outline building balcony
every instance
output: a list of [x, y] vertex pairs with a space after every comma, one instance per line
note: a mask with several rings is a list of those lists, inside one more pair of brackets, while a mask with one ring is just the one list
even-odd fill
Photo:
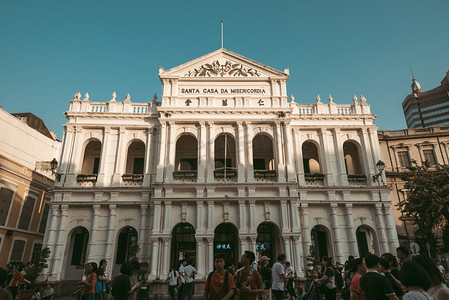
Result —
[[237, 179], [237, 170], [234, 168], [222, 168], [218, 169], [215, 169], [214, 172], [214, 176], [215, 180], [220, 181], [236, 181]]
[[85, 186], [92, 186], [96, 184], [97, 180], [98, 174], [78, 174], [77, 177], [77, 182], [82, 185]]
[[325, 174], [317, 173], [305, 173], [305, 181], [307, 185], [323, 185], [324, 183]]
[[129, 173], [127, 174], [123, 174], [122, 176], [122, 180], [125, 184], [126, 185], [140, 185], [142, 184], [144, 175], [142, 174], [135, 174]]
[[254, 177], [256, 181], [275, 181], [276, 179], [276, 170], [254, 170]]
[[366, 185], [367, 181], [367, 179], [366, 175], [349, 175], [348, 173], [348, 179], [349, 185]]
[[175, 171], [173, 172], [173, 176], [174, 180], [186, 181], [195, 182], [197, 178], [197, 170], [178, 170], [180, 171]]

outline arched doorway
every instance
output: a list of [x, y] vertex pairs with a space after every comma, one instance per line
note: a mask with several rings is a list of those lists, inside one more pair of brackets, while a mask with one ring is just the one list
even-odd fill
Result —
[[195, 229], [191, 224], [187, 223], [180, 223], [174, 227], [172, 232], [171, 251], [171, 265], [176, 265], [180, 259], [184, 259], [195, 262], [196, 258], [196, 248]]
[[214, 234], [214, 255], [220, 253], [224, 253], [226, 265], [233, 264], [237, 264], [239, 259], [238, 252], [238, 233], [237, 229], [233, 224], [227, 223], [222, 223], [216, 227]]
[[256, 241], [256, 249], [257, 253], [256, 257], [266, 256], [272, 260], [269, 262], [274, 262], [276, 258], [276, 237], [279, 237], [279, 232], [277, 228], [273, 223], [267, 222], [263, 222], [258, 226], [257, 231], [258, 235]]
[[311, 234], [311, 238], [312, 254], [314, 258], [320, 261], [321, 261], [322, 257], [332, 255], [332, 251], [331, 244], [329, 239], [329, 235], [328, 230], [325, 226], [321, 225], [317, 225], [312, 228]]
[[115, 264], [122, 264], [127, 261], [131, 261], [135, 259], [137, 255], [138, 249], [138, 237], [136, 229], [130, 226], [128, 226], [121, 229], [118, 238], [117, 246], [116, 259]]
[[84, 227], [81, 226], [74, 228], [68, 240], [68, 248], [66, 252], [65, 273], [64, 280], [74, 280], [78, 279], [82, 277], [84, 273], [84, 267], [87, 257], [87, 253], [89, 238], [89, 231]]
[[365, 225], [362, 225], [357, 228], [356, 233], [357, 243], [360, 257], [366, 257], [369, 253], [373, 254], [375, 253], [379, 254], [377, 243], [374, 232], [369, 226]]

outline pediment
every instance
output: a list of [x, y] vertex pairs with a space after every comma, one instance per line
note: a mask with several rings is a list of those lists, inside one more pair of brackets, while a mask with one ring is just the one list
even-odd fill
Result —
[[171, 78], [175, 77], [182, 78], [206, 78], [210, 77], [247, 78], [254, 78], [281, 77], [287, 79], [289, 75], [288, 74], [277, 70], [249, 59], [233, 52], [222, 48], [218, 50], [196, 59], [171, 69], [167, 70], [160, 69], [159, 74], [160, 78]]

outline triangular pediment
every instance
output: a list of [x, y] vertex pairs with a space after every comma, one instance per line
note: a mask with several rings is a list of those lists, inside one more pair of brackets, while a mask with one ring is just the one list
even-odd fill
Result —
[[272, 68], [249, 59], [226, 49], [223, 48], [196, 59], [166, 71], [162, 69], [159, 74], [160, 78], [171, 78], [175, 77], [182, 78], [206, 78], [213, 77], [244, 78], [254, 78], [281, 77], [287, 79], [289, 75], [285, 73]]

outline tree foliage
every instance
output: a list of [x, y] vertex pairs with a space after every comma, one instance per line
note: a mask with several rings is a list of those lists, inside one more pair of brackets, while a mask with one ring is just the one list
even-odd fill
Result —
[[437, 241], [433, 230], [437, 227], [442, 227], [446, 226], [449, 219], [449, 165], [430, 166], [426, 161], [423, 165], [417, 165], [415, 161], [409, 171], [401, 177], [406, 182], [404, 187], [407, 191], [407, 195], [406, 199], [399, 201], [398, 205], [404, 215], [413, 219], [415, 223], [424, 234], [427, 241], [430, 245], [433, 256], [437, 249]]

